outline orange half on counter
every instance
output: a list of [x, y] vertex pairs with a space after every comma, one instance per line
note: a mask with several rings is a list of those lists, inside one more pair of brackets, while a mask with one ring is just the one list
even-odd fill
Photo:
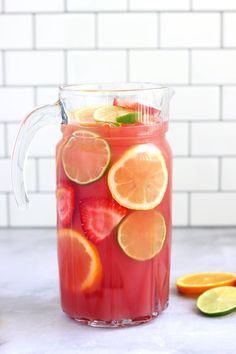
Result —
[[236, 285], [236, 273], [218, 272], [202, 272], [200, 273], [188, 274], [177, 279], [176, 284], [177, 289], [182, 293], [188, 295], [197, 295], [201, 294], [207, 290], [213, 288], [223, 286], [232, 286]]

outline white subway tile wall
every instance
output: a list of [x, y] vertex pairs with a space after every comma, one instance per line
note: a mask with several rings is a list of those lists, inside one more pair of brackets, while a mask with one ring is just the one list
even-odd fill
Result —
[[88, 82], [115, 81], [126, 81], [126, 71], [127, 53], [123, 50], [116, 51], [108, 50], [93, 51], [88, 51], [69, 51], [67, 59], [67, 69], [68, 83]]
[[236, 4], [235, 0], [192, 0], [194, 10], [219, 10], [223, 11], [230, 10], [236, 10]]
[[231, 191], [236, 190], [236, 158], [234, 157], [230, 158], [223, 158], [222, 160], [221, 179], [221, 186], [223, 190], [227, 190]]
[[190, 8], [190, 1], [188, 0], [164, 0], [166, 1], [160, 0], [129, 0], [130, 4], [130, 9], [133, 10], [151, 10], [164, 11], [168, 11], [189, 10]]
[[8, 208], [7, 199], [8, 195], [4, 194], [0, 194], [0, 211], [1, 209], [0, 216], [0, 227], [7, 227], [9, 225], [8, 216]]
[[174, 166], [173, 223], [177, 226], [201, 226], [236, 225], [236, 69], [236, 0], [88, 0], [84, 1], [72, 0], [0, 0], [0, 102], [1, 106], [0, 123], [0, 227], [35, 226], [54, 226], [56, 221], [55, 214], [55, 146], [61, 135], [59, 127], [50, 126], [41, 130], [32, 143], [26, 175], [32, 205], [29, 211], [23, 212], [17, 208], [11, 189], [10, 176], [10, 157], [20, 121], [34, 106], [55, 102], [58, 98], [57, 86], [66, 83], [113, 81], [152, 81], [172, 86], [175, 91], [170, 111], [171, 121], [168, 136], [174, 154]]
[[69, 11], [92, 11], [90, 12], [99, 11], [112, 11], [127, 10], [127, 0], [118, 0], [120, 1], [112, 0], [88, 0], [84, 1], [72, 0], [67, 0], [67, 7]]
[[175, 120], [194, 121], [215, 120], [219, 120], [220, 116], [219, 106], [220, 104], [220, 88], [216, 86], [207, 86], [209, 87], [201, 86], [187, 86], [185, 87], [174, 87], [175, 93], [170, 106], [171, 115]]
[[225, 13], [224, 16], [223, 20], [224, 26], [224, 46], [227, 47], [235, 47], [236, 45], [236, 35], [235, 37], [236, 29], [236, 13]]
[[64, 56], [62, 51], [10, 51], [5, 53], [5, 65], [6, 85], [17, 85], [21, 86], [30, 85], [46, 85], [44, 84], [53, 85], [64, 81]]
[[6, 156], [5, 155], [5, 145], [4, 143], [5, 137], [4, 138], [5, 133], [5, 128], [4, 124], [0, 124], [0, 157]]
[[225, 86], [227, 87], [223, 87], [223, 119], [228, 120], [232, 120], [232, 121], [236, 119], [236, 106], [235, 102], [236, 94], [236, 85], [235, 87], [231, 86], [229, 87]]
[[26, 15], [17, 15], [0, 15], [0, 49], [15, 49], [32, 48], [33, 41], [32, 28], [32, 16], [28, 14]]
[[52, 1], [44, 0], [20, 0], [22, 1], [16, 0], [1, 0], [4, 1], [5, 7], [5, 11], [8, 12], [53, 12], [64, 11], [64, 0], [50, 0]]
[[186, 13], [167, 13], [161, 14], [160, 19], [160, 43], [161, 47], [165, 47], [176, 48], [181, 47], [186, 48], [193, 47], [191, 48], [206, 47], [206, 48], [213, 47], [220, 47], [220, 14], [216, 13], [211, 14], [201, 13]]
[[34, 95], [33, 88], [28, 87], [28, 88], [24, 87], [22, 88], [8, 87], [0, 87], [0, 91], [1, 113], [1, 121], [9, 122], [14, 122], [19, 121], [19, 117], [24, 117], [29, 111], [34, 103]]
[[109, 16], [106, 14], [98, 14], [98, 48], [154, 48], [159, 45], [158, 40], [158, 24], [159, 18], [157, 14], [153, 13], [142, 14], [136, 13], [121, 13], [117, 14], [110, 14]]
[[131, 81], [153, 81], [160, 82], [163, 84], [187, 84], [189, 77], [189, 56], [187, 50], [162, 50], [134, 50], [130, 52], [129, 59], [129, 77]]
[[2, 85], [4, 80], [4, 76], [5, 76], [3, 65], [4, 65], [3, 55], [4, 54], [0, 52], [0, 69], [1, 67], [0, 74], [0, 85]]
[[95, 44], [95, 15], [91, 14], [52, 14], [48, 15], [36, 15], [36, 48], [58, 49], [81, 48], [94, 48]]

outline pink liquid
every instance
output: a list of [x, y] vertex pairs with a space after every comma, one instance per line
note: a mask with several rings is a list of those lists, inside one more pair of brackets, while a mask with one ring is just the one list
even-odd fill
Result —
[[[122, 156], [127, 149], [139, 144], [152, 143], [160, 149], [164, 157], [168, 172], [168, 185], [164, 196], [161, 202], [155, 209], [163, 214], [166, 225], [166, 238], [162, 249], [154, 258], [143, 261], [136, 261], [125, 254], [117, 242], [117, 227], [103, 241], [96, 245], [102, 264], [102, 279], [97, 289], [90, 293], [69, 291], [65, 283], [62, 266], [65, 262], [62, 246], [58, 242], [58, 253], [60, 276], [61, 300], [63, 311], [75, 319], [87, 321], [101, 321], [105, 322], [131, 320], [138, 323], [143, 322], [156, 316], [168, 305], [170, 257], [171, 227], [172, 158], [170, 148], [165, 138], [166, 124], [162, 123], [157, 127], [149, 126], [129, 126], [115, 127], [101, 126], [85, 128], [97, 133], [109, 143], [112, 155], [110, 166]], [[112, 199], [107, 183], [107, 170], [103, 177], [94, 183], [83, 185], [70, 181], [65, 174], [61, 161], [61, 147], [68, 139], [73, 131], [82, 128], [76, 125], [62, 126], [63, 137], [57, 148], [57, 184], [68, 183], [73, 186], [75, 193], [75, 208], [70, 228], [85, 234], [81, 223], [79, 202], [89, 197]], [[58, 219], [58, 230], [62, 227]], [[79, 166], [83, 169], [87, 166]], [[130, 209], [127, 213], [133, 213]]]

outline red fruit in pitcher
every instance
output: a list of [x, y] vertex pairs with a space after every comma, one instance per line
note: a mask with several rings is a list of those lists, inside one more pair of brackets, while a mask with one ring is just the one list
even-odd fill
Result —
[[153, 107], [147, 106], [143, 104], [136, 102], [130, 102], [130, 101], [126, 99], [122, 99], [115, 97], [113, 101], [113, 105], [115, 106], [119, 106], [125, 108], [131, 109], [134, 111], [139, 112], [143, 114], [147, 114], [155, 117], [159, 116], [161, 111], [158, 109]]
[[127, 209], [121, 206], [113, 200], [109, 200], [104, 198], [88, 198], [80, 202], [80, 211], [82, 226], [87, 238], [97, 244], [103, 240], [110, 235], [113, 229], [118, 225], [121, 220], [127, 213]]
[[74, 209], [75, 201], [74, 191], [72, 186], [68, 184], [65, 183], [58, 186], [56, 193], [57, 201], [57, 210], [58, 216], [60, 221], [63, 226], [69, 225], [71, 223]]

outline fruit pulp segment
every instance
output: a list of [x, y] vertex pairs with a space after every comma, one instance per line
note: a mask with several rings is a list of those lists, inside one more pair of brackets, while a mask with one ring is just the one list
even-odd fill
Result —
[[[147, 126], [130, 129], [126, 127], [111, 127], [102, 125], [86, 128], [76, 125], [63, 126], [63, 137], [57, 148], [57, 185], [61, 186], [70, 184], [74, 191], [74, 203], [73, 216], [67, 229], [75, 230], [90, 243], [93, 243], [100, 258], [101, 270], [99, 277], [94, 276], [94, 282], [91, 287], [91, 291], [81, 291], [80, 285], [72, 283], [79, 281], [78, 273], [84, 276], [83, 271], [77, 267], [82, 267], [74, 254], [75, 240], [67, 242], [67, 246], [62, 242], [58, 242], [58, 250], [62, 309], [72, 318], [107, 321], [144, 318], [161, 312], [166, 306], [168, 302], [169, 284], [170, 256], [171, 226], [171, 180], [172, 176], [171, 163], [171, 152], [162, 130], [156, 130]], [[120, 205], [112, 196], [107, 180], [109, 172], [114, 164], [130, 149], [139, 145], [151, 144], [161, 152], [165, 162], [168, 175], [168, 180], [164, 195], [159, 204], [152, 209], [164, 217], [165, 225], [163, 239], [158, 242], [158, 250], [143, 260], [135, 259], [125, 253], [119, 243], [118, 236], [118, 230], [121, 224], [128, 216], [138, 211]], [[94, 139], [103, 139], [109, 144], [110, 154], [106, 171], [93, 181], [86, 184], [80, 184], [70, 179], [63, 166], [63, 149], [75, 130], [86, 129], [94, 133]], [[86, 170], [86, 160], [90, 169], [92, 160], [99, 154], [98, 149], [94, 156], [88, 148], [84, 157], [80, 159], [80, 170]], [[65, 227], [61, 222], [58, 214], [58, 232]], [[72, 167], [76, 165], [76, 160], [73, 156]], [[100, 214], [93, 211], [94, 207], [101, 211]], [[142, 222], [142, 218], [135, 222]], [[104, 227], [104, 235], [101, 234]], [[64, 246], [66, 251], [62, 252]], [[109, 212], [105, 212], [106, 207]]]

